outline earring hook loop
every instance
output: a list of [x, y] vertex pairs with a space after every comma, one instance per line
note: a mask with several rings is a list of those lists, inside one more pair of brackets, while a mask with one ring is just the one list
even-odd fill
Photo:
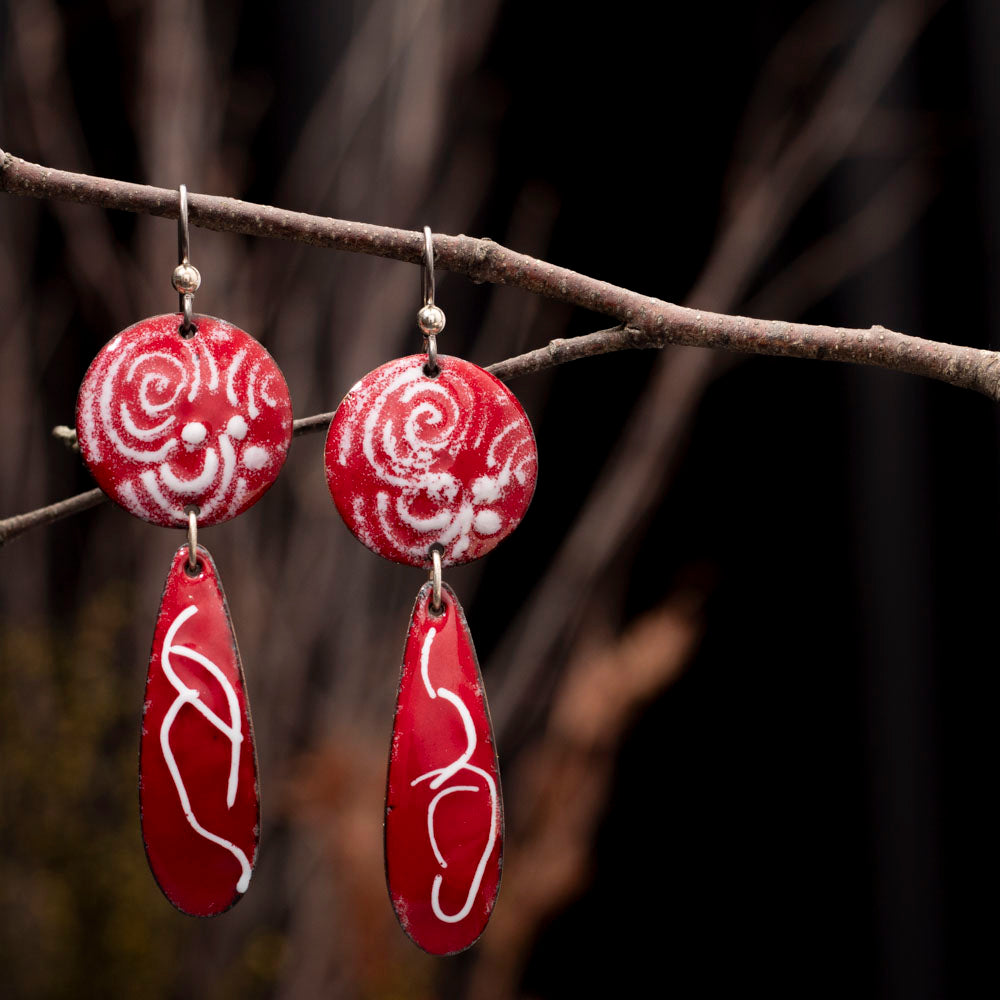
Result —
[[421, 271], [423, 304], [417, 315], [417, 322], [425, 340], [425, 348], [427, 352], [427, 361], [424, 367], [424, 374], [433, 379], [439, 372], [437, 357], [437, 336], [444, 328], [446, 320], [444, 313], [435, 303], [435, 290], [434, 253], [432, 233], [429, 226], [423, 226], [424, 248]]
[[172, 275], [172, 283], [179, 295], [179, 305], [183, 318], [180, 333], [185, 338], [193, 336], [196, 331], [193, 322], [193, 297], [200, 285], [201, 279], [200, 273], [190, 262], [190, 243], [188, 194], [186, 185], [182, 184], [178, 187], [179, 201], [178, 224], [178, 264]]

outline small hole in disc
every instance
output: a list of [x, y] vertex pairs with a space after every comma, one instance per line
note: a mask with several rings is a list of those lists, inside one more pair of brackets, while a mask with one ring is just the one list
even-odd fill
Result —
[[435, 378], [440, 374], [441, 370], [440, 366], [435, 366], [432, 368], [429, 362], [424, 365], [422, 370], [424, 375], [429, 378]]
[[202, 573], [204, 568], [201, 559], [199, 558], [194, 569], [192, 569], [188, 561], [185, 561], [184, 566], [185, 573], [191, 578], [198, 576]]
[[440, 608], [435, 611], [433, 604], [433, 596], [432, 594], [428, 601], [428, 611], [431, 616], [437, 618], [441, 617], [444, 615], [446, 608], [446, 602], [444, 596], [442, 595]]
[[190, 339], [198, 333], [198, 326], [192, 323], [190, 327], [185, 330], [183, 323], [179, 328], [179, 335], [184, 339]]

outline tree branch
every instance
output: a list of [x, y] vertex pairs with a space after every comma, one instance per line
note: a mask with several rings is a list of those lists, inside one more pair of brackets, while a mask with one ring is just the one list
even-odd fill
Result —
[[[486, 370], [505, 381], [524, 375], [533, 374], [581, 358], [630, 349], [662, 347], [663, 343], [624, 327], [615, 327], [575, 338], [554, 340], [547, 346], [488, 366]], [[29, 529], [57, 521], [97, 506], [109, 498], [99, 489], [94, 489], [41, 508], [0, 520], [0, 547], [13, 538]], [[328, 412], [294, 420], [293, 435], [297, 437], [326, 431], [335, 413]], [[54, 437], [75, 448], [75, 432], [65, 426], [54, 429]]]
[[[612, 317], [643, 342], [630, 345], [656, 347], [675, 344], [723, 349], [745, 353], [843, 361], [926, 376], [983, 393], [994, 401], [1000, 400], [1000, 354], [916, 338], [876, 326], [869, 329], [851, 329], [732, 316], [687, 308], [637, 293], [510, 250], [488, 239], [438, 234], [434, 238], [435, 266], [465, 275], [474, 281], [508, 285]], [[315, 216], [218, 196], [190, 194], [190, 223], [207, 229], [297, 241], [312, 245], [420, 263], [423, 245], [422, 233]], [[178, 207], [176, 191], [47, 168], [0, 151], [0, 191], [43, 199], [66, 200], [176, 219]]]

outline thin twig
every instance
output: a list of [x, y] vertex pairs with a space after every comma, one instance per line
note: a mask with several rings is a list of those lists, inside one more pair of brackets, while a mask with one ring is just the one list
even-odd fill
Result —
[[[437, 234], [434, 238], [435, 265], [478, 281], [515, 286], [540, 295], [607, 315], [652, 340], [644, 346], [662, 346], [668, 343], [818, 360], [837, 360], [922, 375], [981, 392], [994, 400], [1000, 400], [1000, 354], [916, 338], [877, 326], [867, 329], [851, 329], [733, 316], [687, 308], [650, 297], [512, 251], [488, 239]], [[420, 263], [423, 245], [421, 233], [298, 213], [217, 196], [194, 194], [189, 196], [191, 223], [208, 229], [292, 240], [320, 246]], [[0, 151], [0, 191], [45, 199], [69, 200], [176, 219], [176, 191], [45, 168]]]

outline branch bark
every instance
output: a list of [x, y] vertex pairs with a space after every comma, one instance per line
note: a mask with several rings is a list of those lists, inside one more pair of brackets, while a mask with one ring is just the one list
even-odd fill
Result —
[[[474, 281], [509, 285], [614, 318], [638, 341], [627, 346], [659, 347], [674, 344], [722, 349], [744, 353], [841, 361], [921, 375], [980, 392], [995, 401], [1000, 401], [1000, 353], [912, 337], [877, 326], [867, 329], [851, 329], [727, 315], [683, 307], [631, 291], [508, 249], [488, 239], [438, 234], [434, 238], [435, 266], [464, 275]], [[302, 242], [311, 245], [420, 263], [423, 243], [422, 233], [316, 216], [212, 195], [190, 194], [190, 223], [206, 229]], [[42, 199], [65, 200], [176, 219], [178, 206], [176, 191], [47, 168], [0, 151], [0, 191]]]

